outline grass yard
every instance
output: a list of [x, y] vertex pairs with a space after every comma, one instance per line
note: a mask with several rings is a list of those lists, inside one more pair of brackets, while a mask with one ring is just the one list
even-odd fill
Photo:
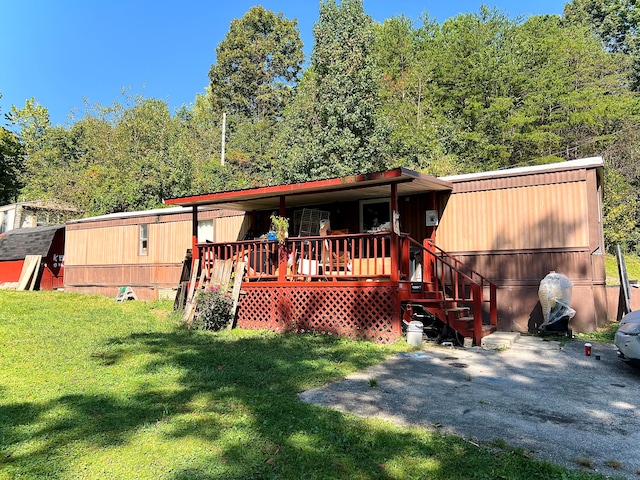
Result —
[[189, 332], [177, 325], [168, 302], [115, 302], [111, 299], [57, 292], [0, 292], [0, 479], [28, 478], [77, 479], [347, 479], [533, 479], [572, 479], [605, 478], [587, 473], [574, 472], [529, 458], [526, 453], [499, 443], [481, 447], [457, 438], [416, 428], [400, 428], [380, 420], [367, 420], [299, 402], [297, 394], [378, 362], [397, 351], [408, 348], [404, 344], [388, 347], [325, 336], [283, 335], [235, 330], [223, 333]]
[[[615, 255], [606, 254], [605, 257], [606, 281], [607, 285], [620, 285], [620, 281], [619, 276], [616, 257]], [[629, 280], [635, 280], [640, 281], [640, 257], [633, 254], [624, 254], [626, 270]]]

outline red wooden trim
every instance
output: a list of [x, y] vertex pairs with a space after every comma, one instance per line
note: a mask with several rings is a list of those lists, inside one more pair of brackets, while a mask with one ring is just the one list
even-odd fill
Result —
[[248, 193], [252, 196], [270, 196], [285, 195], [291, 193], [296, 193], [302, 190], [306, 190], [319, 189], [348, 184], [354, 184], [367, 181], [384, 180], [397, 178], [401, 177], [406, 170], [399, 168], [390, 171], [367, 174], [363, 174], [345, 177], [323, 180], [319, 180], [301, 183], [272, 186], [233, 191], [190, 196], [168, 199], [163, 202], [167, 204], [182, 204], [197, 201], [201, 203], [206, 203], [206, 201], [216, 199], [216, 200], [223, 199], [230, 201], [239, 197], [245, 197]]
[[194, 205], [192, 208], [192, 268], [194, 264], [195, 266], [195, 262], [199, 257], [199, 251], [196, 246], [198, 243], [198, 211], [197, 206]]
[[198, 195], [193, 195], [175, 198], [165, 199], [164, 203], [170, 205], [189, 205], [196, 204], [231, 203], [246, 200], [265, 198], [271, 198], [281, 196], [304, 195], [326, 191], [335, 192], [343, 190], [357, 189], [390, 184], [418, 181], [428, 182], [433, 188], [441, 190], [451, 190], [453, 185], [449, 182], [400, 167], [393, 170], [329, 179], [292, 184], [280, 185]]

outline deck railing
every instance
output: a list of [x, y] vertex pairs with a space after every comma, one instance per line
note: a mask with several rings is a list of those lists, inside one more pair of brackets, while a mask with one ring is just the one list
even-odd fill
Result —
[[383, 280], [391, 278], [392, 268], [390, 238], [389, 233], [370, 233], [304, 237], [289, 237], [282, 249], [276, 241], [253, 240], [221, 243], [197, 244], [203, 267], [211, 269], [216, 259], [226, 260], [231, 258], [246, 262], [247, 268], [246, 280], [251, 281], [361, 280]]

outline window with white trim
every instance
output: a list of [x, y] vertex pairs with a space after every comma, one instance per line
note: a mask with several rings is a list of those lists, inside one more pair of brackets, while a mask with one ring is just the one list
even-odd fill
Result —
[[148, 255], [149, 242], [148, 235], [148, 224], [140, 224], [139, 227], [139, 255], [144, 256]]

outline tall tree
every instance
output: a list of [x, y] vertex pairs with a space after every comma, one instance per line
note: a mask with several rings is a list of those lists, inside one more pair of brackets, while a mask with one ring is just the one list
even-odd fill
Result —
[[20, 176], [21, 165], [22, 161], [21, 146], [16, 135], [4, 127], [0, 127], [0, 205], [16, 202], [21, 187]]
[[371, 18], [364, 12], [361, 0], [344, 0], [338, 5], [335, 0], [321, 1], [319, 19], [314, 28], [315, 41], [309, 70], [306, 74], [294, 107], [288, 113], [289, 129], [285, 129], [285, 143], [280, 152], [286, 158], [284, 176], [293, 179], [306, 179], [338, 176], [384, 169], [388, 164], [388, 146], [389, 132], [379, 115], [380, 100], [378, 89], [378, 76], [373, 55], [374, 36]]
[[26, 101], [22, 109], [12, 106], [7, 118], [18, 131], [17, 137], [24, 155], [20, 175], [20, 182], [24, 185], [21, 193], [24, 198], [30, 200], [35, 200], [55, 198], [65, 200], [61, 196], [62, 186], [67, 185], [70, 180], [68, 173], [69, 159], [76, 155], [78, 149], [74, 142], [73, 136], [65, 127], [51, 125], [48, 109], [38, 104], [32, 97]]
[[375, 55], [378, 67], [382, 73], [381, 90], [382, 108], [391, 125], [391, 143], [396, 163], [434, 175], [443, 175], [457, 173], [458, 168], [453, 156], [447, 153], [443, 138], [448, 137], [447, 130], [449, 122], [438, 106], [438, 86], [435, 73], [440, 54], [435, 41], [440, 27], [425, 14], [422, 18], [422, 26], [415, 28], [413, 22], [405, 16], [395, 17], [386, 20], [375, 28]]
[[256, 170], [261, 171], [269, 167], [272, 157], [270, 152], [275, 126], [292, 95], [304, 60], [302, 45], [296, 20], [288, 20], [280, 13], [276, 14], [259, 6], [254, 6], [240, 19], [233, 20], [225, 38], [216, 49], [216, 64], [212, 65], [209, 73], [212, 101], [216, 111], [228, 113], [229, 152], [235, 152], [239, 159], [255, 163]]
[[630, 67], [629, 76], [632, 88], [636, 91], [640, 90], [640, 40], [639, 36], [640, 18], [640, 9], [636, 4], [636, 0], [573, 0], [565, 5], [564, 12], [564, 20], [570, 24], [580, 24], [589, 26], [600, 39], [607, 50], [613, 53], [619, 53], [628, 57]]

